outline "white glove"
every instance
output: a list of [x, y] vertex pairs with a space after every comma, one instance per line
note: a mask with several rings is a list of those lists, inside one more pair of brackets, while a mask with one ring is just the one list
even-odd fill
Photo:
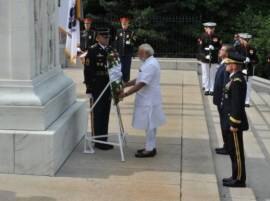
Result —
[[209, 45], [209, 50], [214, 50], [215, 49], [213, 45]]
[[243, 69], [242, 72], [243, 74], [247, 75], [247, 69]]
[[208, 60], [212, 59], [211, 58], [211, 56], [210, 55], [206, 55], [205, 59], [206, 58]]
[[250, 58], [248, 57], [246, 57], [246, 60], [244, 62], [245, 64], [250, 63]]

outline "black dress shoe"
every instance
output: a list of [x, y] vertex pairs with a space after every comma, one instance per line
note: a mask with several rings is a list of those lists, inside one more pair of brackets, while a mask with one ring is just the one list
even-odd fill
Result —
[[[141, 153], [145, 151], [145, 149], [141, 149], [137, 150], [137, 153]], [[156, 155], [157, 153], [156, 148], [154, 148], [153, 151]]]
[[216, 154], [225, 155], [229, 155], [228, 151], [224, 148], [217, 148], [215, 149], [216, 153]]
[[235, 187], [242, 188], [246, 187], [246, 183], [242, 181], [237, 180], [233, 180], [233, 179], [226, 182], [223, 182], [223, 186], [230, 187]]
[[204, 95], [207, 96], [211, 94], [209, 94], [210, 92], [209, 91], [205, 91]]
[[214, 92], [209, 92], [209, 95], [212, 96], [214, 95]]
[[143, 158], [154, 157], [156, 154], [156, 152], [154, 148], [152, 151], [147, 151], [145, 150], [141, 152], [137, 152], [135, 155], [135, 157], [139, 158]]
[[250, 106], [250, 104], [245, 104], [245, 107], [249, 108]]
[[223, 178], [222, 182], [225, 183], [229, 182], [234, 179], [231, 177], [228, 178]]
[[114, 148], [114, 146], [112, 145], [107, 144], [95, 143], [95, 148], [97, 148], [101, 150], [106, 150], [104, 151], [109, 150], [110, 150]]

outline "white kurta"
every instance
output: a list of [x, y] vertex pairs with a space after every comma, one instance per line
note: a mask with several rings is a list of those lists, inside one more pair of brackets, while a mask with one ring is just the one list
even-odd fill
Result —
[[145, 61], [140, 68], [136, 81], [136, 83], [141, 82], [147, 84], [143, 88], [136, 93], [134, 113], [133, 114], [133, 127], [139, 129], [153, 129], [158, 127], [165, 123], [166, 119], [162, 107], [162, 100], [160, 86], [160, 66], [157, 60], [152, 56]]

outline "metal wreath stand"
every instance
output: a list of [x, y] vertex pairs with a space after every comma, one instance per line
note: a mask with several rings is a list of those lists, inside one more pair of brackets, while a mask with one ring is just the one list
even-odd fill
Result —
[[[109, 75], [109, 79], [110, 79], [108, 83], [99, 96], [96, 101], [92, 104], [92, 96], [90, 99], [90, 115], [93, 111], [93, 110], [104, 94], [109, 87], [110, 87], [113, 101], [112, 102], [114, 110], [117, 116], [119, 132], [114, 134], [106, 135], [93, 136], [93, 135], [87, 132], [84, 139], [84, 149], [83, 153], [88, 154], [94, 154], [95, 152], [92, 143], [98, 143], [111, 145], [119, 147], [121, 156], [121, 161], [123, 162], [125, 161], [124, 150], [124, 144], [126, 147], [127, 143], [126, 139], [127, 133], [125, 133], [125, 132], [123, 124], [119, 105], [118, 104], [113, 97], [114, 97], [112, 86], [112, 81]], [[98, 139], [104, 137], [108, 137], [111, 136], [117, 136], [118, 142], [112, 142], [102, 141]], [[109, 69], [106, 70], [109, 71]], [[90, 123], [93, 124], [93, 122]]]

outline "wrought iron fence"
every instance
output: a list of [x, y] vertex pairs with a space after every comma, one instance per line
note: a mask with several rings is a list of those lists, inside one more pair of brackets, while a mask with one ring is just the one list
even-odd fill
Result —
[[174, 17], [153, 17], [150, 21], [152, 25], [153, 35], [154, 33], [155, 37], [151, 37], [151, 35], [147, 35], [143, 37], [139, 38], [139, 42], [148, 42], [155, 48], [156, 56], [161, 57], [175, 57], [190, 58], [195, 57], [197, 49], [196, 38], [197, 33], [201, 26], [201, 18], [196, 16], [176, 16]]
[[[180, 57], [185, 58], [191, 58], [196, 56], [197, 46], [196, 41], [196, 37], [201, 27], [201, 16], [181, 16], [167, 17], [155, 16], [147, 19], [141, 18], [137, 18], [132, 21], [132, 28], [134, 29], [137, 36], [137, 41], [136, 46], [146, 42], [150, 44], [154, 47], [155, 51], [155, 55], [158, 57], [163, 57], [176, 58]], [[104, 23], [110, 23], [112, 30], [112, 34], [114, 34], [116, 29], [120, 27], [117, 17], [106, 17], [106, 18], [97, 23], [93, 26], [99, 26], [100, 22]]]

